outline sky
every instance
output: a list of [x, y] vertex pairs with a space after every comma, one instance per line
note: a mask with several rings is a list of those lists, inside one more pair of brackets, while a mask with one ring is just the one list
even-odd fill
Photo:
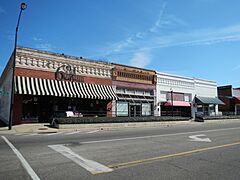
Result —
[[[231, 84], [235, 87], [240, 87], [240, 0], [50, 0], [26, 0], [27, 8], [22, 14], [20, 24], [18, 36], [18, 45], [31, 48], [80, 57], [117, 63], [149, 69], [167, 73], [216, 81], [218, 85], [227, 85]], [[17, 0], [0, 0], [0, 74], [3, 71], [14, 47], [14, 35], [21, 2]]]

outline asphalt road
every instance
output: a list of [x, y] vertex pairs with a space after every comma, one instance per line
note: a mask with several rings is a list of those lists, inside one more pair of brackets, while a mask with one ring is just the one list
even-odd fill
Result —
[[139, 180], [162, 179], [221, 179], [240, 179], [240, 120], [228, 122], [226, 121], [219, 123], [194, 123], [190, 125], [183, 125], [167, 126], [155, 128], [121, 129], [116, 130], [84, 132], [73, 134], [45, 134], [35, 135], [29, 134], [21, 135], [17, 134], [7, 135], [2, 135], [0, 139], [0, 179], [3, 180], [15, 179], [19, 180], [24, 179], [70, 179], [100, 179], [104, 180], [109, 179], [135, 179]]

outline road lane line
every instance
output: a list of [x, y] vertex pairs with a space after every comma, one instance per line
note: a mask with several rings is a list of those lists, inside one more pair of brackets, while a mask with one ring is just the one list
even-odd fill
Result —
[[32, 133], [30, 134], [25, 134], [21, 136], [33, 136], [40, 135], [36, 133]]
[[188, 151], [184, 152], [182, 152], [174, 154], [165, 155], [151, 158], [149, 158], [138, 160], [127, 162], [121, 163], [110, 165], [107, 166], [115, 170], [117, 169], [121, 169], [136, 166], [142, 164], [150, 163], [164, 159], [173, 157], [182, 156], [190, 155], [194, 153], [198, 153], [210, 150], [212, 150], [226, 147], [237, 146], [235, 145], [240, 145], [240, 142], [236, 142], [234, 143], [221, 145], [209, 147], [198, 149]]
[[54, 133], [46, 133], [48, 134], [42, 133], [42, 135], [47, 136], [59, 135], [63, 133], [64, 132], [56, 132], [58, 133], [52, 132]]
[[[235, 127], [237, 128], [230, 128], [218, 129], [208, 130], [196, 131], [186, 132], [170, 134], [155, 135], [145, 136], [141, 136], [125, 138], [108, 139], [103, 140], [89, 141], [81, 142], [81, 144], [85, 144], [102, 143], [106, 142], [123, 141], [128, 140], [145, 139], [149, 138], [162, 137], [173, 136], [182, 135], [193, 134], [207, 132], [211, 132], [224, 131], [229, 130], [240, 129], [240, 127]], [[66, 144], [64, 145], [68, 145], [70, 144]]]
[[22, 155], [14, 146], [5, 136], [1, 136], [4, 140], [9, 146], [17, 156], [25, 169], [26, 169], [27, 173], [30, 175], [33, 180], [40, 180], [40, 179], [28, 163]]
[[87, 134], [90, 134], [98, 132], [100, 130], [95, 130], [87, 132]]
[[87, 170], [93, 174], [96, 174], [109, 172], [113, 171], [112, 169], [97, 162], [90, 160], [86, 159], [75, 153], [69, 148], [63, 145], [48, 145], [48, 147], [52, 149], [66, 157], [82, 167]]
[[80, 133], [82, 131], [76, 131], [72, 132], [66, 133], [66, 135], [70, 135]]

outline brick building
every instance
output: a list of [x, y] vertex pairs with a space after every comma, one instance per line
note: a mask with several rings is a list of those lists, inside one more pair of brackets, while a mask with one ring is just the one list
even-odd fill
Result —
[[[17, 124], [27, 122], [48, 122], [56, 111], [74, 111], [80, 113], [84, 116], [112, 116], [112, 101], [118, 98], [112, 88], [112, 73], [113, 65], [105, 62], [98, 62], [80, 57], [80, 58], [54, 53], [47, 52], [26, 48], [18, 47], [17, 50], [15, 74], [15, 89], [13, 113], [13, 124]], [[11, 70], [13, 57], [12, 56], [2, 74], [0, 81], [1, 92], [5, 92], [5, 95], [0, 97], [0, 119], [8, 124], [10, 102], [12, 69]]]
[[225, 86], [219, 86], [218, 89], [218, 95], [220, 99], [224, 102], [224, 104], [219, 106], [219, 110], [225, 115], [231, 115], [233, 114], [240, 115], [240, 88], [233, 88], [232, 85], [229, 85]]

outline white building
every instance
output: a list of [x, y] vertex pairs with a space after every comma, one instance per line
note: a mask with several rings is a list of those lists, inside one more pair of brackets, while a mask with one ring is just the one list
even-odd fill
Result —
[[218, 104], [222, 103], [217, 97], [217, 86], [216, 82], [212, 81], [193, 78], [157, 72], [156, 102], [155, 116], [173, 115], [182, 116], [186, 116], [195, 118], [195, 115], [218, 115]]

